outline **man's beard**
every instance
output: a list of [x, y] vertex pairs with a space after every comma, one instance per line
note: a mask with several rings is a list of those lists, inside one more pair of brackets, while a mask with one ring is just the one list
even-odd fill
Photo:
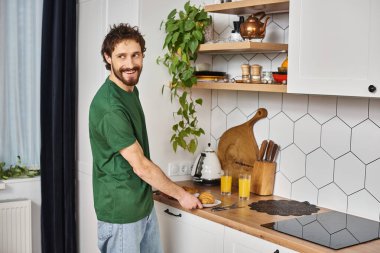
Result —
[[[121, 68], [118, 70], [115, 69], [113, 65], [112, 64], [112, 69], [117, 79], [127, 86], [134, 86], [138, 83], [142, 68], [143, 67], [136, 66], [131, 69], [129, 68]], [[135, 71], [137, 72], [137, 76], [136, 78], [132, 77], [128, 79], [125, 79], [121, 73], [125, 71]]]

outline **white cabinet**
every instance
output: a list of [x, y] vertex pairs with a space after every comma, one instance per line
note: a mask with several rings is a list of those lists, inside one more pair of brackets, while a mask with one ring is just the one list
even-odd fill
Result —
[[294, 251], [264, 240], [225, 226], [169, 206], [159, 202], [155, 201], [155, 206], [160, 228], [161, 239], [165, 253], [227, 253], [297, 253]]
[[223, 253], [223, 244], [224, 226], [197, 216], [155, 201], [155, 206], [160, 228], [161, 240], [163, 244], [164, 253], [195, 253], [193, 252], [202, 253]]
[[[374, 97], [380, 97], [380, 1], [376, 0], [291, 0], [289, 11], [289, 54], [288, 77], [288, 92], [293, 93], [338, 95]], [[378, 89], [373, 92], [368, 91], [375, 87]]]
[[224, 253], [297, 253], [295, 251], [264, 240], [247, 234], [225, 226], [224, 247]]

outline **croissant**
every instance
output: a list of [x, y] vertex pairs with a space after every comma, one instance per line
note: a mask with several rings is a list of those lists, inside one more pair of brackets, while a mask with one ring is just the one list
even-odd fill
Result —
[[213, 204], [215, 201], [215, 199], [213, 195], [209, 192], [203, 192], [198, 196], [200, 197], [198, 197], [202, 204]]

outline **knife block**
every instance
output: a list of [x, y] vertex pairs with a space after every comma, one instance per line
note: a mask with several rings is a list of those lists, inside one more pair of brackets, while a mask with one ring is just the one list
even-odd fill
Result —
[[276, 163], [272, 162], [260, 161], [256, 161], [252, 170], [251, 175], [251, 192], [255, 194], [265, 196], [272, 195], [273, 193], [276, 168]]

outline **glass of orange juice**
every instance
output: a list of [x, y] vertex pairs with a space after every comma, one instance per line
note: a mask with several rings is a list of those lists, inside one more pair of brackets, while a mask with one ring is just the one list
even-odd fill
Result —
[[248, 200], [250, 196], [251, 175], [252, 174], [245, 173], [243, 174], [239, 174], [239, 180], [238, 184], [239, 192], [239, 199], [242, 200]]
[[229, 170], [225, 170], [223, 175], [221, 177], [221, 194], [224, 195], [231, 195], [232, 180], [232, 176], [230, 171]]

